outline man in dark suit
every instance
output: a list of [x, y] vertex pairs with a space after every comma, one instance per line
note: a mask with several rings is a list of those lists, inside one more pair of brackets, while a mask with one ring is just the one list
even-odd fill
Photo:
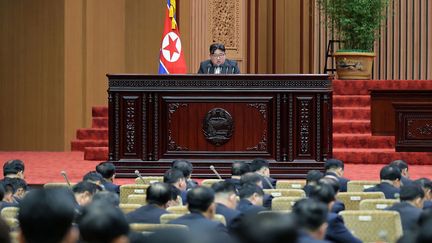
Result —
[[344, 165], [343, 161], [336, 159], [328, 159], [325, 163], [325, 167], [326, 173], [325, 171], [325, 176], [330, 176], [334, 177], [339, 180], [340, 188], [340, 192], [347, 192], [347, 184], [349, 181], [349, 179], [343, 177], [344, 171]]
[[219, 43], [215, 43], [210, 46], [209, 50], [210, 52], [210, 59], [205, 61], [201, 62], [198, 72], [200, 74], [239, 74], [240, 72], [239, 68], [236, 62], [232, 60], [226, 59], [226, 50], [224, 45]]
[[115, 193], [119, 194], [120, 192], [119, 186], [114, 184], [113, 181], [115, 177], [115, 167], [113, 163], [109, 162], [101, 162], [100, 164], [96, 166], [96, 171], [103, 177], [102, 184], [107, 191], [115, 192]]
[[324, 177], [324, 175], [321, 171], [315, 170], [309, 170], [306, 176], [306, 184], [303, 189], [304, 190], [307, 197], [309, 196], [309, 193], [314, 186], [318, 184], [319, 180]]
[[259, 212], [267, 210], [263, 205], [263, 199], [264, 193], [261, 187], [257, 186], [256, 184], [246, 183], [247, 184], [242, 184], [242, 186], [239, 192], [240, 201], [239, 202], [236, 209], [246, 215], [251, 215], [258, 214]]
[[426, 178], [420, 178], [416, 180], [413, 182], [421, 186], [423, 190], [425, 195], [424, 200], [424, 205], [423, 209], [425, 209], [432, 208], [432, 182], [430, 179]]
[[227, 224], [227, 227], [230, 232], [235, 230], [239, 225], [242, 214], [240, 211], [236, 210], [237, 204], [237, 200], [236, 189], [234, 185], [229, 182], [225, 181], [221, 181], [216, 183], [212, 185], [212, 189], [215, 191], [216, 214], [220, 214], [224, 216]]
[[185, 178], [186, 178], [187, 190], [198, 186], [198, 183], [195, 181], [191, 179], [193, 168], [193, 167], [192, 163], [186, 160], [174, 160], [172, 164], [172, 168], [178, 170], [182, 171]]
[[420, 185], [414, 183], [401, 187], [400, 194], [400, 198], [401, 202], [395, 204], [386, 210], [393, 210], [399, 212], [401, 219], [403, 231], [407, 232], [412, 229], [416, 225], [419, 218], [422, 212], [424, 197], [424, 192]]
[[373, 187], [365, 189], [364, 192], [383, 192], [385, 196], [386, 199], [399, 199], [401, 173], [399, 169], [396, 167], [387, 165], [382, 168], [380, 172], [380, 177], [381, 183]]
[[[329, 241], [338, 243], [338, 242], [342, 243], [346, 242], [355, 243], [361, 243], [361, 241], [353, 235], [351, 233], [344, 224], [343, 218], [339, 215], [333, 212], [328, 212], [327, 219], [328, 227], [326, 232], [325, 239]], [[330, 211], [334, 203], [335, 199], [335, 193], [333, 189], [330, 185], [324, 183], [320, 183], [312, 189], [310, 193], [310, 198], [324, 203], [328, 206], [328, 210]]]
[[156, 224], [160, 223], [160, 216], [167, 213], [166, 209], [168, 206], [168, 202], [173, 199], [171, 198], [172, 192], [171, 194], [172, 187], [165, 183], [153, 183], [146, 189], [146, 197], [147, 205], [141, 207], [125, 215], [128, 223], [147, 223]]
[[[256, 185], [262, 189], [263, 189], [263, 187], [262, 176], [261, 176], [254, 172], [250, 172], [245, 174], [240, 178], [240, 183], [241, 187], [246, 184], [252, 184]], [[273, 197], [272, 195], [264, 193], [263, 198], [263, 202], [262, 206], [263, 206], [269, 210], [271, 209]], [[241, 189], [240, 187], [240, 189], [239, 192]]]
[[408, 185], [412, 183], [413, 183], [413, 181], [409, 179], [408, 164], [403, 160], [394, 160], [388, 165], [393, 166], [394, 166], [400, 169], [401, 173], [401, 185]]
[[187, 183], [183, 173], [182, 171], [175, 169], [169, 169], [164, 173], [163, 182], [172, 185], [179, 195], [181, 196], [182, 202], [184, 204], [186, 203]]
[[241, 185], [240, 181], [241, 177], [242, 176], [247, 173], [250, 172], [250, 165], [243, 161], [237, 161], [232, 163], [231, 172], [232, 175], [231, 178], [224, 180], [227, 181], [234, 185], [237, 191], [240, 190]]
[[277, 180], [270, 177], [270, 175], [269, 162], [266, 160], [261, 158], [257, 158], [252, 161], [250, 167], [252, 172], [254, 172], [262, 176], [262, 181], [263, 189], [274, 189], [276, 186]]
[[[335, 197], [338, 194], [339, 190], [340, 187], [339, 182], [336, 178], [327, 176], [322, 178], [321, 178], [319, 182], [322, 183], [330, 185], [333, 189], [335, 193]], [[335, 200], [330, 211], [337, 214], [342, 211], [345, 210], [345, 206], [343, 202], [336, 200]]]

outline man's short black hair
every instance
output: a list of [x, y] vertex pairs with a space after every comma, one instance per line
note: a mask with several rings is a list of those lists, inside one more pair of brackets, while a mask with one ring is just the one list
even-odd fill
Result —
[[249, 172], [250, 172], [250, 165], [243, 161], [235, 161], [237, 162], [233, 162], [232, 165], [231, 172], [233, 176], [241, 176]]
[[331, 202], [336, 200], [335, 196], [335, 192], [332, 186], [324, 183], [319, 183], [312, 188], [309, 194], [309, 198], [311, 198], [324, 203], [327, 204], [328, 204]]
[[240, 199], [246, 199], [250, 197], [255, 193], [256, 193], [260, 196], [264, 196], [264, 192], [263, 189], [255, 184], [247, 183], [248, 184], [243, 184], [239, 191], [239, 195]]
[[72, 187], [72, 191], [75, 193], [81, 193], [88, 192], [92, 195], [93, 195], [98, 191], [100, 187], [99, 187], [95, 184], [87, 181], [83, 181], [78, 183]]
[[212, 45], [211, 43], [209, 50], [210, 54], [214, 54], [217, 49], [218, 51], [218, 49], [225, 53], [226, 50], [224, 45], [220, 43], [213, 43]]
[[262, 177], [256, 173], [254, 172], [249, 172], [241, 176], [240, 181], [240, 183], [241, 185], [246, 184], [256, 184], [262, 181]]
[[319, 183], [326, 184], [330, 185], [333, 189], [336, 195], [338, 193], [340, 189], [340, 185], [339, 180], [338, 181], [335, 177], [325, 176], [319, 180]]
[[408, 185], [403, 185], [400, 189], [400, 200], [403, 201], [411, 201], [417, 198], [424, 198], [425, 195], [423, 190], [420, 185], [413, 183]]
[[168, 184], [156, 182], [157, 183], [153, 183], [147, 188], [146, 193], [146, 200], [148, 204], [154, 204], [160, 206], [165, 206], [167, 202], [171, 200], [172, 196], [172, 186]]
[[394, 166], [387, 165], [383, 167], [380, 172], [380, 179], [383, 180], [389, 180], [394, 181], [397, 179], [401, 180], [401, 172], [399, 168]]
[[344, 165], [343, 161], [340, 161], [342, 160], [331, 158], [333, 159], [329, 159], [325, 162], [325, 166], [324, 166], [326, 171], [332, 169], [337, 169], [341, 168], [344, 169]]
[[401, 171], [405, 169], [408, 169], [408, 164], [403, 160], [395, 160], [393, 161], [388, 165], [393, 166], [394, 166], [400, 169]]
[[120, 203], [119, 195], [116, 193], [109, 191], [100, 191], [96, 193], [95, 193], [92, 199], [92, 202], [96, 202], [101, 201], [108, 203], [109, 203], [114, 206], [118, 207]]
[[211, 188], [200, 186], [187, 191], [187, 199], [188, 207], [189, 211], [193, 213], [193, 212], [198, 213], [206, 212], [211, 205], [214, 201], [214, 192]]
[[262, 158], [256, 158], [251, 162], [250, 167], [251, 171], [254, 172], [258, 171], [264, 167], [265, 168], [269, 168], [269, 162], [266, 160]]
[[315, 231], [319, 229], [327, 220], [328, 209], [327, 205], [322, 202], [309, 198], [305, 198], [296, 202], [292, 208], [292, 212], [300, 226], [305, 229], [311, 231]]
[[317, 170], [312, 170], [308, 171], [308, 172], [306, 176], [306, 183], [308, 183], [313, 182], [318, 183], [318, 182], [322, 177], [323, 179], [324, 174], [321, 171]]
[[163, 182], [166, 183], [170, 184], [174, 184], [181, 180], [182, 179], [186, 179], [182, 171], [175, 169], [168, 169], [164, 174]]
[[105, 161], [107, 162], [102, 162], [96, 166], [96, 172], [98, 172], [103, 178], [108, 179], [112, 178], [116, 172], [116, 168], [114, 164], [111, 162]]
[[180, 170], [183, 174], [185, 178], [190, 178], [188, 177], [192, 174], [193, 168], [193, 164], [186, 160], [174, 160], [172, 166], [173, 169]]
[[66, 189], [33, 189], [20, 201], [18, 218], [21, 230], [26, 241], [26, 242], [39, 243], [55, 243], [60, 242], [66, 235], [72, 226], [75, 214], [73, 195]]
[[111, 205], [111, 204], [99, 201], [100, 202], [95, 202], [83, 208], [82, 214], [78, 218], [77, 220], [81, 237], [84, 242], [96, 243], [100, 243], [111, 242], [115, 239], [123, 235], [127, 236], [129, 230], [129, 226], [124, 215], [120, 209]]
[[13, 159], [13, 160], [6, 161], [3, 166], [3, 174], [4, 176], [12, 174], [14, 175], [22, 171], [23, 173], [25, 168], [24, 163], [22, 160], [17, 159]]
[[211, 187], [215, 193], [215, 194], [222, 193], [232, 193], [236, 194], [236, 189], [235, 185], [228, 181], [219, 181], [221, 182], [214, 183]]
[[4, 180], [2, 180], [2, 183], [4, 187], [7, 191], [12, 191], [10, 192], [15, 193], [18, 189], [22, 188], [25, 191], [27, 191], [27, 185], [26, 181], [20, 178], [4, 178]]
[[99, 173], [95, 171], [92, 171], [88, 172], [88, 173], [84, 175], [83, 180], [84, 181], [86, 181], [94, 183], [99, 183], [97, 182], [102, 183], [103, 181], [103, 176]]

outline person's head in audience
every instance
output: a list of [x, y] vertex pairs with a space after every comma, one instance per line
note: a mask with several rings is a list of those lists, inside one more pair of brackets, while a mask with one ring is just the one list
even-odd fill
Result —
[[83, 181], [73, 186], [72, 190], [74, 194], [76, 202], [77, 202], [79, 206], [84, 206], [89, 204], [92, 200], [94, 194], [99, 190], [97, 185], [93, 183], [87, 181]]
[[424, 192], [420, 185], [416, 184], [412, 184], [408, 185], [405, 185], [401, 187], [400, 192], [400, 200], [403, 201], [407, 202], [414, 206], [418, 208], [423, 208], [424, 198]]
[[256, 206], [263, 206], [263, 201], [264, 193], [263, 189], [259, 186], [255, 184], [247, 183], [248, 184], [243, 184], [239, 191], [239, 195], [240, 199], [244, 199], [247, 200]]
[[75, 215], [75, 211], [72, 194], [66, 189], [34, 189], [27, 194], [20, 203], [18, 217], [20, 228], [19, 238], [21, 243], [56, 243], [60, 242], [65, 243], [74, 242], [78, 241], [79, 233], [72, 225]]
[[11, 203], [15, 203], [23, 198], [27, 191], [27, 184], [23, 179], [17, 177], [13, 178], [7, 178], [1, 182], [5, 190], [3, 201]]
[[319, 180], [319, 183], [324, 184], [330, 185], [333, 189], [336, 195], [338, 193], [340, 189], [340, 185], [339, 181], [335, 178], [330, 176], [325, 176]]
[[326, 172], [328, 172], [336, 174], [336, 176], [341, 177], [343, 177], [344, 171], [344, 164], [342, 160], [336, 159], [332, 158], [334, 159], [328, 159], [325, 163], [324, 167], [325, 167]]
[[3, 194], [2, 201], [9, 203], [16, 203], [16, 201], [13, 195], [15, 194], [15, 190], [13, 185], [7, 181], [3, 181], [1, 182], [1, 186], [3, 189]]
[[172, 186], [166, 183], [162, 183], [156, 182], [157, 183], [153, 183], [147, 188], [146, 193], [146, 198], [147, 204], [150, 204], [156, 206], [160, 208], [166, 208], [169, 206], [169, 202], [172, 198]]
[[401, 178], [401, 173], [398, 167], [392, 166], [387, 165], [382, 168], [380, 172], [380, 178], [381, 182], [385, 182], [390, 184], [394, 186], [395, 187], [399, 188], [401, 184], [400, 182]]
[[19, 178], [24, 179], [24, 170], [25, 168], [24, 163], [22, 160], [16, 159], [12, 159], [14, 160], [9, 160], [4, 163], [3, 168], [3, 174], [5, 178]]
[[171, 185], [169, 185], [170, 187], [170, 199], [167, 204], [167, 207], [175, 206], [179, 206], [182, 205], [182, 201], [181, 197], [180, 192], [175, 186]]
[[253, 184], [257, 185], [262, 188], [263, 187], [262, 183], [261, 176], [256, 173], [252, 172], [249, 172], [241, 176], [240, 181], [240, 183], [241, 185], [246, 184]]
[[432, 200], [432, 181], [427, 178], [420, 178], [416, 180], [415, 179], [414, 183], [420, 185], [422, 188], [424, 192], [425, 196], [425, 200]]
[[309, 198], [319, 201], [328, 205], [328, 210], [331, 210], [336, 199], [335, 196], [336, 195], [334, 190], [332, 186], [328, 184], [323, 183], [319, 183], [319, 184], [313, 187], [309, 194]]
[[326, 204], [317, 200], [309, 198], [305, 198], [300, 200], [295, 203], [292, 209], [293, 214], [296, 219], [296, 221], [303, 232], [307, 234], [311, 237], [317, 240], [323, 240], [327, 229], [327, 221], [328, 209]]
[[174, 160], [172, 163], [172, 169], [178, 170], [182, 172], [184, 176], [184, 178], [189, 179], [190, 179], [193, 171], [193, 167], [192, 163], [186, 160]]
[[240, 179], [241, 176], [249, 172], [250, 172], [250, 167], [246, 162], [242, 161], [235, 161], [237, 162], [233, 162], [232, 165], [231, 170], [232, 178], [239, 179]]
[[321, 171], [317, 170], [309, 170], [306, 176], [306, 184], [311, 185], [316, 185], [319, 181], [324, 175]]
[[408, 165], [404, 160], [394, 160], [388, 165], [397, 167], [401, 171], [401, 175], [407, 178], [409, 178]]
[[102, 185], [104, 179], [103, 176], [99, 173], [95, 171], [91, 171], [84, 175], [83, 180], [84, 181], [90, 182], [95, 184], [99, 186], [103, 186]]
[[268, 161], [262, 158], [257, 158], [253, 160], [250, 165], [250, 168], [252, 172], [255, 172], [260, 175], [263, 176], [269, 177], [270, 176], [269, 163]]
[[111, 162], [109, 162], [105, 161], [107, 162], [102, 162], [96, 166], [96, 172], [100, 174], [104, 179], [108, 181], [113, 182], [114, 179], [116, 174], [116, 170], [115, 165]]
[[215, 199], [214, 191], [210, 188], [201, 186], [189, 190], [187, 193], [187, 197], [188, 209], [191, 213], [197, 213], [201, 214], [207, 218], [211, 220], [214, 216], [216, 210], [214, 201]]
[[221, 181], [216, 183], [215, 182], [212, 186], [213, 191], [214, 189], [215, 195], [215, 202], [218, 203], [222, 204], [229, 208], [234, 209], [237, 207], [237, 199], [236, 190], [235, 186], [231, 183], [227, 181]]
[[118, 207], [120, 203], [119, 196], [118, 194], [113, 192], [107, 191], [98, 191], [93, 195], [92, 202], [96, 202], [101, 201], [108, 203], [109, 203], [114, 206]]
[[164, 173], [163, 182], [174, 186], [181, 191], [185, 191], [187, 187], [186, 180], [182, 171], [174, 169], [169, 169]]
[[111, 204], [99, 201], [100, 202], [94, 202], [83, 208], [82, 213], [77, 219], [80, 235], [82, 240], [87, 243], [128, 243], [129, 226], [124, 215], [120, 209], [111, 205]]

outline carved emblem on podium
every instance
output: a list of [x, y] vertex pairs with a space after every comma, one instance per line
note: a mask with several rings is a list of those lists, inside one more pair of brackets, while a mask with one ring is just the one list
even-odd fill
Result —
[[225, 109], [219, 108], [214, 108], [208, 112], [203, 122], [203, 132], [205, 137], [207, 141], [216, 146], [220, 146], [226, 143], [231, 139], [234, 129], [234, 125], [232, 117]]

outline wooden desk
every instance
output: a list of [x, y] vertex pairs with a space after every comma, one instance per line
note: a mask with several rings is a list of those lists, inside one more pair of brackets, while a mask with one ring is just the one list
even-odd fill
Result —
[[172, 159], [189, 159], [194, 165], [194, 176], [204, 178], [214, 176], [208, 167], [213, 164], [224, 177], [229, 176], [232, 162], [236, 160], [249, 161], [257, 157], [267, 158], [271, 163], [271, 175], [278, 178], [303, 178], [309, 169], [323, 169], [323, 161], [332, 155], [332, 86], [328, 75], [142, 75], [114, 74], [108, 75], [109, 83], [108, 95], [109, 111], [109, 160], [114, 162], [117, 167], [117, 175], [123, 177], [135, 177], [134, 170], [138, 169], [144, 175], [160, 175], [171, 166]]

